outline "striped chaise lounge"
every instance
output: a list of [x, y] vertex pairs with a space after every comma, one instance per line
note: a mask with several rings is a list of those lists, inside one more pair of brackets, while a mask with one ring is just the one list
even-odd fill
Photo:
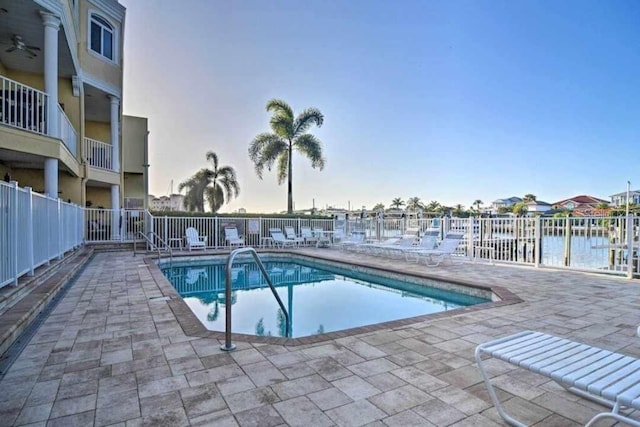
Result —
[[479, 370], [486, 385], [492, 401], [501, 417], [510, 425], [524, 427], [523, 423], [508, 415], [500, 403], [482, 363], [482, 356], [489, 356], [502, 360], [552, 379], [566, 389], [578, 395], [609, 407], [610, 411], [596, 414], [585, 426], [591, 426], [600, 419], [611, 418], [636, 427], [640, 427], [640, 421], [631, 418], [620, 410], [627, 408], [640, 410], [640, 360], [627, 356], [573, 341], [538, 332], [525, 331], [481, 344], [476, 348], [475, 355]]

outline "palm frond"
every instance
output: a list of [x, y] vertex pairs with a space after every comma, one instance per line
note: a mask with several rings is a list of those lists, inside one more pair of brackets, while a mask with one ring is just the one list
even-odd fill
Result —
[[293, 123], [293, 130], [294, 138], [303, 134], [314, 124], [321, 128], [324, 120], [324, 116], [318, 109], [314, 108], [307, 108], [302, 112], [298, 115]]
[[275, 113], [270, 120], [270, 125], [274, 133], [285, 139], [292, 139], [294, 132], [294, 124], [292, 119], [285, 114], [281, 113]]
[[261, 180], [262, 178], [262, 174], [265, 167], [270, 170], [279, 154], [283, 151], [287, 151], [287, 143], [282, 138], [277, 135], [269, 133], [262, 133], [257, 136], [249, 146], [249, 154], [250, 158], [254, 164], [256, 173]]
[[218, 157], [216, 153], [212, 151], [208, 151], [206, 154], [206, 157], [207, 161], [212, 161], [213, 166], [213, 170], [216, 171], [218, 168], [219, 161]]
[[322, 146], [321, 141], [311, 134], [303, 134], [296, 139], [293, 146], [301, 153], [305, 155], [311, 162], [312, 167], [322, 170], [325, 165], [325, 160], [322, 156]]
[[224, 205], [225, 201], [223, 190], [220, 185], [217, 185], [213, 187], [207, 187], [205, 191], [207, 200], [210, 208], [212, 212], [216, 212]]
[[278, 184], [282, 184], [287, 177], [288, 173], [288, 161], [289, 157], [288, 154], [288, 150], [283, 150], [278, 158], [277, 173], [278, 180]]
[[292, 123], [294, 119], [294, 114], [292, 109], [285, 101], [278, 99], [273, 99], [267, 102], [266, 111], [269, 112], [273, 111], [277, 114], [282, 114], [288, 117]]

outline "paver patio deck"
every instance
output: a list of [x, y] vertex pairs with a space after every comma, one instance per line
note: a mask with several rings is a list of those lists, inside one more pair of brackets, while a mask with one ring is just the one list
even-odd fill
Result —
[[[507, 288], [525, 301], [521, 303], [460, 313], [390, 329], [385, 329], [307, 345], [287, 346], [235, 341], [237, 352], [222, 353], [219, 340], [186, 336], [167, 302], [148, 299], [162, 294], [147, 264], [129, 252], [97, 253], [54, 311], [49, 316], [0, 383], [0, 425], [76, 426], [97, 425], [140, 426], [208, 425], [223, 426], [361, 426], [483, 426], [504, 425], [491, 404], [473, 360], [475, 344], [530, 328], [635, 356], [640, 356], [640, 339], [634, 335], [640, 320], [640, 282], [609, 276], [462, 262], [429, 269], [425, 266], [323, 249], [304, 249], [300, 252], [355, 262], [364, 261], [400, 271], [426, 273], [448, 278]], [[568, 393], [545, 378], [492, 359], [487, 365], [507, 409], [529, 424], [543, 426], [569, 426], [583, 424], [602, 407]]]

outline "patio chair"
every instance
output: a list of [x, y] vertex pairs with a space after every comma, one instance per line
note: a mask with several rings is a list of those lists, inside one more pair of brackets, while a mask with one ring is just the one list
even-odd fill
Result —
[[288, 240], [292, 240], [293, 241], [297, 244], [302, 244], [306, 241], [305, 240], [302, 236], [297, 236], [293, 227], [289, 226], [285, 226], [285, 236]]
[[244, 238], [238, 235], [238, 231], [236, 227], [225, 227], [224, 231], [225, 233], [225, 241], [230, 247], [237, 246], [244, 246]]
[[476, 347], [475, 356], [478, 368], [487, 388], [490, 397], [500, 416], [509, 424], [515, 426], [526, 425], [506, 413], [495, 392], [484, 366], [483, 356], [493, 357], [551, 379], [567, 390], [579, 396], [609, 407], [610, 411], [598, 413], [585, 425], [588, 427], [605, 418], [610, 418], [636, 427], [640, 427], [640, 421], [631, 418], [627, 411], [620, 413], [622, 408], [633, 409], [636, 415], [640, 409], [640, 359], [623, 355], [566, 339], [534, 331], [526, 331], [484, 343]]
[[301, 227], [301, 236], [304, 240], [304, 243], [309, 245], [313, 245], [317, 244], [318, 240], [318, 238], [314, 236], [310, 227]]
[[446, 259], [451, 257], [455, 252], [463, 237], [463, 234], [455, 233], [448, 233], [439, 245], [435, 249], [425, 250], [417, 250], [412, 253], [418, 256], [425, 256], [425, 261], [427, 266], [432, 267], [438, 266], [441, 263]]
[[315, 235], [318, 240], [316, 244], [316, 247], [327, 247], [331, 245], [331, 240], [328, 235], [324, 232], [323, 228], [314, 228], [313, 230], [313, 234]]
[[201, 249], [205, 250], [206, 246], [207, 236], [199, 236], [198, 232], [194, 227], [190, 227], [185, 230], [186, 246], [189, 251], [193, 249]]
[[208, 277], [207, 270], [204, 268], [189, 268], [186, 273], [185, 279], [185, 283], [190, 285], [194, 285], [201, 278], [207, 279]]
[[404, 248], [403, 253], [405, 256], [405, 260], [410, 261], [413, 257], [417, 261], [419, 260], [419, 256], [422, 252], [429, 251], [436, 249], [439, 232], [438, 230], [427, 230], [423, 235], [420, 240], [419, 244], [408, 248]]
[[297, 245], [297, 243], [293, 241], [286, 238], [281, 229], [277, 228], [270, 228], [269, 230], [271, 237], [273, 240], [273, 244], [277, 247], [283, 248], [288, 247], [293, 247]]

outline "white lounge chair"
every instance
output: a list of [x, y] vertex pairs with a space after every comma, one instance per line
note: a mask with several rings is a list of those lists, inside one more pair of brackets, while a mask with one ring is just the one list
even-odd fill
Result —
[[281, 229], [277, 228], [270, 228], [269, 230], [274, 246], [282, 248], [289, 247], [293, 247], [297, 245], [297, 243], [293, 241], [286, 238]]
[[188, 227], [185, 232], [186, 244], [186, 248], [190, 251], [193, 249], [206, 249], [207, 236], [199, 236], [198, 231], [192, 227]]
[[365, 240], [365, 233], [362, 231], [352, 231], [351, 235], [341, 241], [338, 246], [341, 249], [351, 249], [360, 245], [364, 244]]
[[297, 236], [293, 227], [289, 226], [285, 226], [285, 236], [288, 240], [292, 240], [293, 241], [297, 244], [303, 244], [305, 241], [303, 237], [301, 237]]
[[447, 258], [450, 258], [455, 252], [463, 237], [463, 235], [458, 233], [448, 233], [439, 245], [435, 249], [427, 250], [417, 250], [412, 254], [425, 257], [425, 261], [427, 266], [433, 267], [437, 266]]
[[483, 356], [490, 356], [523, 368], [551, 379], [570, 392], [604, 405], [610, 407], [610, 411], [598, 413], [585, 425], [588, 427], [605, 418], [610, 418], [636, 427], [640, 427], [640, 421], [620, 412], [622, 408], [634, 409], [636, 414], [640, 408], [640, 360], [638, 359], [569, 340], [538, 332], [526, 331], [481, 344], [476, 348], [475, 355], [479, 370], [487, 388], [492, 401], [501, 417], [510, 425], [524, 427], [523, 423], [507, 414], [499, 401], [483, 364]]
[[301, 227], [301, 236], [304, 240], [304, 243], [309, 245], [313, 245], [317, 244], [318, 240], [318, 238], [314, 236], [310, 227]]
[[331, 241], [328, 235], [324, 232], [323, 228], [314, 228], [313, 230], [313, 234], [315, 235], [318, 240], [316, 243], [316, 247], [328, 247], [331, 243]]
[[419, 255], [423, 252], [427, 251], [431, 251], [435, 249], [437, 245], [437, 239], [440, 231], [434, 230], [427, 230], [423, 235], [420, 240], [419, 244], [408, 248], [404, 248], [403, 252], [407, 261], [415, 258], [417, 262], [419, 259]]
[[225, 233], [225, 241], [230, 247], [237, 246], [244, 246], [244, 238], [239, 236], [237, 228], [233, 227], [225, 227], [224, 231]]

